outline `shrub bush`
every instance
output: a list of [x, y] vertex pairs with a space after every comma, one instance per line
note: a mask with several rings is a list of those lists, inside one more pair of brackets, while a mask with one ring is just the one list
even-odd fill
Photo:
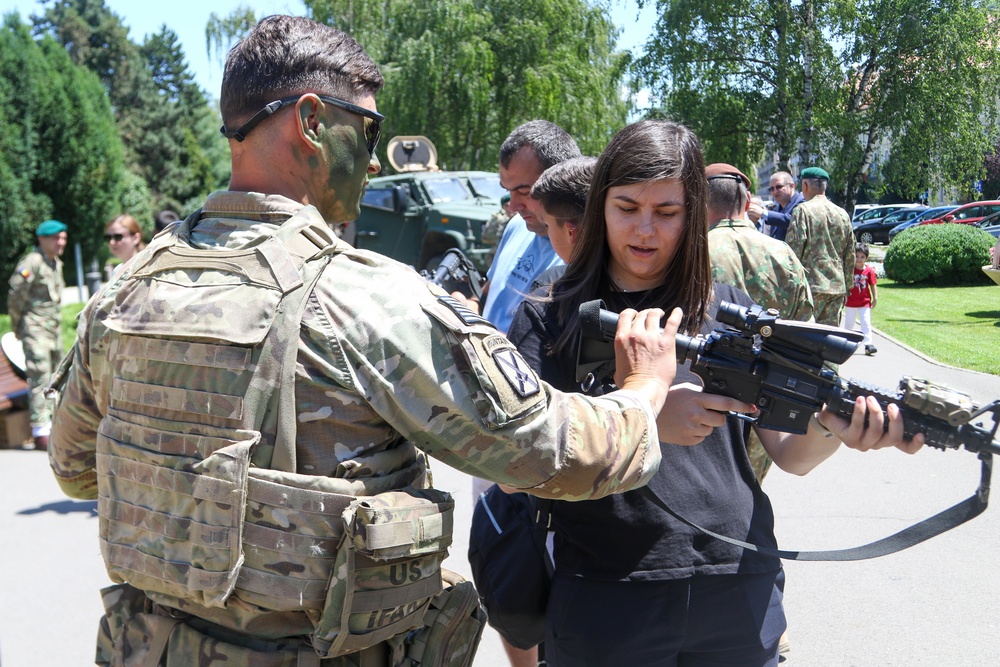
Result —
[[895, 281], [906, 283], [930, 282], [938, 285], [983, 283], [989, 280], [980, 268], [989, 263], [990, 249], [996, 241], [992, 235], [971, 225], [955, 224], [916, 225], [894, 238], [885, 255], [884, 264], [886, 276]]

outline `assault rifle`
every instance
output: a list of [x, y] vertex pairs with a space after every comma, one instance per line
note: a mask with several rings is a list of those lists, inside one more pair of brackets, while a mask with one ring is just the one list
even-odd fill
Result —
[[[909, 440], [917, 433], [924, 433], [926, 444], [941, 449], [956, 449], [961, 446], [985, 459], [1000, 452], [1000, 445], [994, 440], [1000, 421], [1000, 399], [979, 408], [968, 395], [922, 379], [904, 377], [895, 392], [851, 379], [844, 380], [827, 364], [841, 364], [849, 359], [862, 339], [861, 333], [824, 325], [782, 320], [775, 309], [747, 308], [723, 301], [716, 317], [723, 326], [704, 336], [676, 335], [677, 363], [691, 360], [690, 370], [701, 378], [706, 392], [728, 396], [758, 406], [759, 416], [751, 420], [763, 428], [792, 433], [805, 433], [812, 415], [826, 403], [828, 410], [850, 420], [857, 396], [874, 396], [884, 411], [891, 402], [897, 405], [904, 419], [904, 437]], [[581, 341], [577, 366], [577, 379], [586, 389], [596, 381], [606, 382], [614, 373], [613, 341], [619, 315], [603, 309], [603, 301], [590, 301], [580, 306]], [[985, 426], [977, 419], [991, 414], [992, 426]]]
[[458, 248], [450, 248], [445, 254], [441, 262], [433, 272], [425, 270], [421, 273], [425, 278], [440, 286], [449, 293], [458, 291], [468, 298], [472, 297], [481, 300], [482, 296], [482, 290], [485, 280], [476, 267]]

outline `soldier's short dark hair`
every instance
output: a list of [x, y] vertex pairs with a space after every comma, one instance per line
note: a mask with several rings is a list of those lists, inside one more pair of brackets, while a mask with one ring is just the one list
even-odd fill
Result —
[[319, 92], [354, 103], [368, 94], [374, 95], [385, 82], [376, 64], [351, 36], [341, 31], [303, 17], [276, 15], [264, 18], [230, 50], [226, 62], [220, 96], [220, 110], [225, 127], [238, 127], [267, 104], [281, 98], [304, 92]]
[[749, 196], [748, 190], [740, 180], [732, 178], [713, 178], [707, 180], [708, 202], [708, 208], [717, 214], [731, 215], [738, 212], [741, 216]]
[[589, 189], [597, 159], [593, 157], [578, 157], [561, 162], [546, 169], [531, 188], [531, 196], [540, 202], [546, 213], [556, 218], [560, 224], [567, 220], [577, 222], [583, 214]]
[[513, 130], [502, 144], [500, 151], [500, 164], [506, 168], [515, 154], [524, 147], [531, 147], [544, 170], [556, 164], [583, 155], [574, 139], [564, 130], [554, 123], [544, 120], [534, 120], [523, 124]]

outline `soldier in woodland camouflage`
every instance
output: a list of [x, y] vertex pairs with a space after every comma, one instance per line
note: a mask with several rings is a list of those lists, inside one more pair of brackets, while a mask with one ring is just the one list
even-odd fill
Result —
[[673, 339], [679, 315], [658, 332], [662, 310], [624, 312], [619, 331], [619, 391], [597, 399], [558, 392], [540, 381], [504, 335], [406, 266], [340, 242], [332, 227], [357, 218], [364, 183], [380, 166], [374, 154], [382, 119], [373, 97], [384, 81], [373, 61], [349, 35], [303, 18], [272, 16], [262, 21], [228, 55], [221, 96], [224, 135], [231, 139], [233, 173], [229, 191], [212, 193], [198, 212], [152, 241], [82, 312], [74, 350], [51, 384], [60, 394], [49, 456], [57, 480], [68, 496], [98, 499], [101, 551], [115, 586], [107, 587], [96, 662], [102, 665], [337, 665], [414, 665], [439, 651], [452, 651], [453, 664], [470, 664], [482, 624], [477, 598], [466, 582], [453, 583], [440, 566], [451, 539], [453, 500], [428, 486], [425, 453], [472, 474], [538, 495], [574, 499], [596, 498], [645, 484], [659, 464], [656, 416], [675, 372]]
[[[813, 304], [804, 268], [787, 244], [757, 231], [748, 218], [750, 179], [733, 165], [715, 163], [705, 167], [708, 184], [708, 242], [713, 281], [734, 286], [745, 292], [759, 305], [777, 309], [785, 318], [812, 322]], [[758, 482], [763, 480], [772, 462], [755, 433], [751, 432], [747, 442], [748, 453]]]
[[805, 271], [800, 261], [787, 245], [757, 231], [747, 217], [749, 179], [733, 166], [717, 163], [706, 167], [709, 191], [709, 225], [708, 239], [713, 281], [733, 285], [745, 292], [757, 303], [768, 308], [776, 308], [784, 318], [803, 321], [813, 321], [813, 302]]
[[67, 243], [67, 225], [55, 220], [49, 220], [40, 224], [36, 231], [38, 245], [19, 262], [9, 281], [8, 306], [12, 328], [24, 349], [27, 377], [30, 388], [30, 420], [36, 449], [43, 450], [47, 448], [52, 422], [52, 404], [44, 395], [44, 390], [62, 355], [61, 318], [61, 302], [64, 285], [62, 255]]
[[824, 195], [830, 178], [826, 171], [817, 167], [809, 167], [801, 172], [803, 194], [807, 200], [795, 208], [786, 238], [786, 242], [806, 268], [815, 308], [814, 316], [817, 323], [840, 327], [843, 320], [843, 312], [847, 294], [853, 284], [854, 250], [854, 240], [849, 216], [846, 211], [829, 201]]

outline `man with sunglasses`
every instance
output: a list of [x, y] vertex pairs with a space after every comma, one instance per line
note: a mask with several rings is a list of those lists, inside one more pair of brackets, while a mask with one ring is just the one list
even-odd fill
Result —
[[[382, 121], [373, 98], [384, 82], [376, 65], [349, 35], [303, 18], [272, 16], [261, 21], [228, 55], [219, 105], [232, 152], [231, 189], [210, 195], [200, 210], [156, 237], [82, 312], [74, 350], [51, 384], [60, 394], [49, 459], [61, 488], [73, 498], [97, 498], [102, 554], [114, 585], [102, 591], [107, 612], [98, 637], [97, 664], [398, 666], [412, 650], [427, 659], [445, 648], [431, 640], [442, 635], [462, 656], [474, 651], [483, 622], [476, 607], [453, 619], [441, 606], [462, 596], [443, 589], [441, 564], [451, 540], [453, 500], [428, 486], [427, 453], [465, 472], [541, 496], [584, 500], [634, 488], [650, 479], [660, 460], [655, 418], [674, 374], [677, 312], [659, 333], [662, 311], [625, 311], [620, 318], [618, 362], [622, 390], [595, 399], [557, 392], [543, 384], [496, 328], [402, 264], [346, 245], [332, 228], [356, 218], [367, 178], [381, 167], [375, 153]], [[438, 636], [425, 629], [435, 620], [465, 622]]]
[[773, 201], [778, 205], [773, 210], [752, 202], [747, 212], [749, 217], [761, 231], [778, 240], [785, 240], [792, 213], [795, 208], [805, 200], [801, 192], [796, 191], [794, 178], [788, 172], [780, 171], [771, 175], [769, 191]]

